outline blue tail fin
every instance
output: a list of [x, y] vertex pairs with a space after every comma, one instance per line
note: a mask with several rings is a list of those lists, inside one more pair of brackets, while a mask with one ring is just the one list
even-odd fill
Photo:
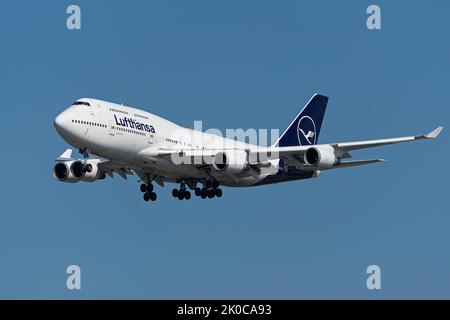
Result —
[[312, 145], [317, 144], [322, 123], [328, 101], [328, 97], [317, 94], [315, 94], [300, 112], [281, 136], [275, 145], [281, 147], [307, 145]]

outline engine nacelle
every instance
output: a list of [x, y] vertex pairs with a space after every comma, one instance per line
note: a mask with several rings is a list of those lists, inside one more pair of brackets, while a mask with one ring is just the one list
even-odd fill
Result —
[[60, 181], [70, 183], [74, 183], [79, 181], [83, 181], [92, 182], [106, 177], [105, 173], [98, 169], [98, 162], [100, 162], [100, 159], [88, 159], [86, 162], [79, 160], [60, 162], [55, 165], [53, 169], [53, 174], [56, 179]]
[[98, 169], [98, 163], [102, 160], [98, 159], [89, 159], [85, 161], [79, 160], [74, 161], [70, 166], [70, 170], [74, 177], [87, 182], [92, 182], [100, 179], [104, 179], [106, 177], [105, 173]]
[[219, 152], [214, 156], [213, 167], [218, 171], [223, 171], [234, 174], [241, 172], [246, 169], [248, 165], [247, 158], [247, 152], [240, 150], [231, 150], [233, 151]]
[[306, 150], [305, 156], [304, 157], [305, 163], [309, 166], [320, 169], [325, 169], [330, 168], [337, 163], [338, 163], [338, 159], [334, 152], [334, 148], [330, 146], [315, 146]]
[[72, 173], [70, 169], [70, 167], [74, 161], [66, 161], [64, 162], [59, 162], [54, 166], [53, 171], [53, 176], [59, 181], [70, 183], [74, 183], [79, 181], [79, 178], [75, 177]]

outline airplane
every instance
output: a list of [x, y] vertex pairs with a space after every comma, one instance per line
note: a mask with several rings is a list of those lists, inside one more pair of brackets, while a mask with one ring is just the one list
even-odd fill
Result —
[[424, 139], [436, 139], [443, 129], [442, 125], [427, 134], [405, 137], [326, 144], [318, 144], [319, 135], [328, 101], [328, 97], [315, 93], [272, 146], [260, 146], [180, 126], [156, 115], [139, 109], [96, 99], [86, 98], [78, 99], [54, 119], [54, 126], [58, 134], [69, 144], [79, 150], [83, 158], [72, 158], [72, 149], [68, 149], [56, 159], [57, 163], [53, 168], [53, 175], [59, 182], [74, 183], [81, 181], [90, 182], [101, 180], [115, 173], [125, 179], [130, 175], [136, 174], [139, 178], [141, 192], [145, 201], [155, 201], [157, 197], [153, 182], [163, 187], [168, 183], [177, 183], [180, 187], [172, 189], [172, 196], [181, 200], [190, 200], [192, 189], [196, 196], [203, 199], [207, 198], [222, 197], [223, 192], [220, 186], [237, 187], [250, 187], [318, 177], [321, 171], [371, 164], [386, 161], [382, 159], [353, 160], [350, 151]]

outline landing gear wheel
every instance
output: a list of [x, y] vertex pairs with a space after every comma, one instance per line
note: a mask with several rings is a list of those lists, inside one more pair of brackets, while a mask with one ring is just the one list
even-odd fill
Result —
[[179, 192], [178, 194], [178, 198], [179, 200], [183, 200], [184, 198], [184, 192]]
[[211, 188], [212, 184], [213, 183], [209, 180], [208, 179], [205, 183], [205, 187], [208, 189]]
[[207, 190], [208, 189], [204, 188], [201, 190], [201, 194], [200, 195], [202, 199], [205, 199], [207, 196]]
[[147, 192], [152, 192], [154, 188], [152, 184], [150, 183], [148, 184], [147, 184], [146, 188]]
[[79, 153], [82, 154], [84, 159], [88, 159], [90, 157], [91, 151], [92, 150], [85, 148], [87, 149], [79, 149]]
[[191, 193], [189, 191], [185, 191], [184, 196], [185, 199], [188, 200], [191, 198]]
[[195, 187], [195, 194], [197, 197], [201, 195], [202, 190], [201, 189], [197, 187], [196, 189]]
[[179, 190], [177, 189], [173, 189], [172, 191], [172, 195], [174, 198], [178, 197], [179, 193]]
[[156, 193], [152, 192], [149, 194], [150, 201], [151, 200], [152, 201], [156, 201], [157, 197]]
[[222, 197], [222, 193], [223, 194], [221, 189], [217, 189], [216, 188], [215, 193], [218, 198]]
[[149, 201], [150, 199], [150, 195], [148, 193], [144, 193], [143, 197], [144, 201]]
[[209, 199], [210, 197], [210, 199], [214, 197], [215, 195], [214, 189], [211, 189], [207, 191], [207, 195]]
[[147, 185], [145, 184], [141, 184], [140, 187], [140, 191], [144, 193], [145, 192], [147, 192]]

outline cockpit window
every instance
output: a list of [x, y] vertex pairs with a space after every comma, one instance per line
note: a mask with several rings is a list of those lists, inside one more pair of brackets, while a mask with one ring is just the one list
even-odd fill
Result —
[[87, 102], [80, 101], [76, 101], [71, 105], [84, 105], [89, 106], [91, 105]]

